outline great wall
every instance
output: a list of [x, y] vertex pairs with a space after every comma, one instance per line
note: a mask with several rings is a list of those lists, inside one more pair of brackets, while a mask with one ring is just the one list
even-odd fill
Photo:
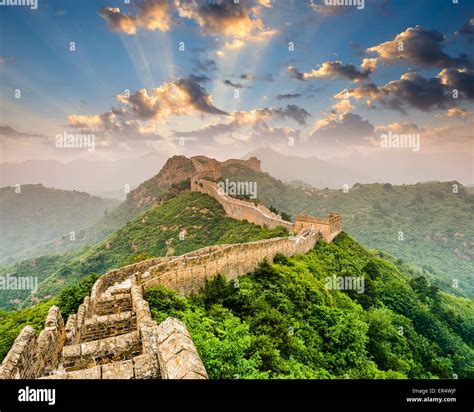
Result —
[[[16, 339], [0, 367], [0, 379], [207, 379], [207, 373], [186, 327], [181, 321], [170, 317], [159, 324], [152, 320], [148, 303], [144, 296], [149, 288], [160, 285], [186, 296], [198, 293], [209, 279], [218, 274], [222, 274], [230, 280], [251, 272], [265, 259], [271, 261], [278, 252], [287, 256], [308, 253], [319, 239], [330, 243], [342, 230], [341, 217], [337, 214], [331, 214], [325, 219], [309, 216], [303, 213], [296, 216], [295, 223], [286, 221], [263, 206], [233, 198], [222, 192], [217, 184], [205, 178], [216, 178], [220, 176], [220, 163], [201, 156], [191, 159], [197, 172], [191, 178], [191, 190], [208, 194], [219, 202], [228, 216], [271, 228], [283, 226], [291, 232], [290, 236], [238, 244], [218, 245], [202, 248], [180, 256], [154, 258], [107, 272], [96, 281], [89, 296], [85, 297], [76, 314], [70, 315], [65, 325], [59, 308], [54, 306], [49, 310], [44, 328], [37, 337], [32, 326], [25, 326]], [[259, 171], [261, 163], [254, 158], [248, 161], [232, 160], [227, 162], [239, 162]]]

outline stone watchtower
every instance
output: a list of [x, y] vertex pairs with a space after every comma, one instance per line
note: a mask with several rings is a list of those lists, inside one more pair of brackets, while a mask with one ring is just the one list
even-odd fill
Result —
[[295, 223], [294, 227], [297, 234], [303, 230], [308, 229], [319, 231], [322, 234], [323, 240], [329, 243], [342, 231], [342, 218], [340, 214], [336, 213], [330, 213], [326, 218], [322, 218], [314, 217], [302, 212], [295, 217]]

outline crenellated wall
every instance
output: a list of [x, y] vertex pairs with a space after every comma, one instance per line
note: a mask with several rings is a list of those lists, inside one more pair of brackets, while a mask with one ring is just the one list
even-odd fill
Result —
[[271, 261], [278, 252], [288, 256], [306, 253], [314, 247], [317, 241], [321, 238], [318, 232], [306, 232], [298, 236], [286, 238], [276, 238], [246, 243], [227, 245], [220, 245], [204, 248], [160, 263], [151, 267], [148, 271], [141, 273], [139, 280], [144, 289], [159, 285], [178, 291], [181, 295], [189, 295], [198, 293], [204, 285], [207, 280], [220, 273], [231, 279], [244, 275], [254, 270], [262, 260], [267, 259]]
[[216, 199], [223, 207], [227, 215], [238, 220], [246, 220], [252, 223], [271, 229], [281, 226], [287, 228], [290, 232], [294, 230], [293, 223], [284, 220], [264, 206], [233, 198], [222, 192], [219, 188], [216, 183], [200, 178], [200, 174], [191, 178], [191, 190], [207, 194]]
[[329, 244], [342, 230], [342, 218], [340, 214], [335, 213], [331, 213], [325, 218], [321, 218], [310, 216], [305, 213], [301, 213], [296, 216], [295, 221], [295, 232], [299, 233], [303, 230], [311, 230], [320, 232], [324, 240]]
[[57, 368], [61, 351], [64, 343], [66, 334], [62, 317], [58, 306], [52, 306], [49, 311], [45, 323], [45, 327], [36, 339], [35, 330], [30, 326], [25, 326], [20, 333], [0, 366], [0, 379], [34, 379], [39, 377], [48, 372]]

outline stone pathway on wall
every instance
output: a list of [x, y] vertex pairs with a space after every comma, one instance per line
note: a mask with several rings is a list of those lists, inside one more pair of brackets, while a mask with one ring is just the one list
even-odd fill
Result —
[[[54, 306], [48, 315], [47, 326], [55, 328], [53, 335], [56, 339], [45, 339], [52, 344], [47, 352], [36, 340], [33, 328], [26, 326], [16, 340], [0, 368], [0, 377], [6, 379], [24, 379], [28, 378], [55, 379], [207, 379], [207, 373], [188, 332], [184, 324], [173, 318], [168, 318], [158, 326], [152, 319], [148, 304], [143, 297], [142, 287], [137, 284], [138, 273], [122, 281], [114, 283], [97, 296], [86, 297], [75, 315], [70, 315], [65, 327], [58, 308]], [[45, 358], [50, 362], [45, 366]], [[39, 336], [44, 336], [44, 330]]]

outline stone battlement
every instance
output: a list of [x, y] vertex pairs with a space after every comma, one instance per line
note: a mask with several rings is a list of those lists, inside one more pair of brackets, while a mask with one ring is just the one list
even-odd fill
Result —
[[238, 220], [246, 220], [252, 223], [272, 229], [278, 226], [286, 227], [289, 231], [293, 231], [293, 223], [283, 220], [281, 216], [277, 215], [264, 206], [259, 204], [259, 205], [230, 197], [221, 190], [216, 183], [203, 179], [198, 175], [191, 178], [191, 190], [207, 194], [216, 199], [223, 207], [227, 215]]
[[300, 233], [305, 230], [310, 230], [319, 231], [322, 235], [323, 240], [329, 243], [342, 231], [342, 218], [339, 214], [331, 213], [327, 218], [321, 218], [310, 216], [305, 213], [301, 213], [296, 216], [294, 223], [283, 220], [280, 215], [275, 214], [263, 205], [249, 202], [231, 197], [222, 191], [216, 183], [205, 179], [202, 174], [197, 174], [191, 178], [191, 190], [208, 194], [218, 201], [223, 207], [226, 214], [231, 217], [238, 220], [246, 220], [257, 225], [271, 229], [281, 226], [285, 227], [290, 232]]

